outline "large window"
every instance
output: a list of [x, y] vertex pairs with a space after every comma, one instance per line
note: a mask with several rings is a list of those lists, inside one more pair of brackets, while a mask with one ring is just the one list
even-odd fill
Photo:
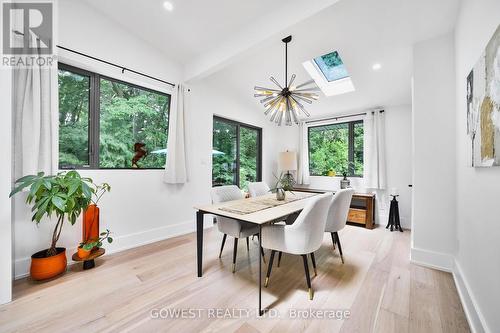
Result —
[[309, 166], [310, 170], [310, 175], [317, 176], [327, 176], [331, 170], [340, 176], [345, 171], [349, 177], [357, 176], [361, 177], [363, 174], [363, 142], [364, 138], [362, 121], [355, 121], [351, 122], [338, 123], [308, 127]]
[[59, 69], [59, 167], [63, 169], [68, 168], [108, 168], [113, 169], [132, 168], [132, 161], [138, 149], [146, 151], [147, 155], [137, 162], [139, 168], [164, 168], [166, 159], [166, 149], [170, 95], [103, 76], [66, 65], [60, 64]]
[[212, 176], [212, 185], [216, 186], [234, 184], [246, 190], [248, 182], [261, 181], [261, 129], [256, 127], [225, 119], [218, 117], [214, 117], [213, 124]]

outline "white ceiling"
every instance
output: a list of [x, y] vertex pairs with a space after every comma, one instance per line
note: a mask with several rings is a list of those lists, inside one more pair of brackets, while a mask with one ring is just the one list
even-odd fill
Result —
[[[225, 0], [169, 0], [175, 5], [172, 13], [163, 9], [163, 0], [84, 0], [89, 4], [133, 34], [155, 46], [170, 58], [185, 66], [185, 70], [196, 67], [197, 72], [212, 73], [210, 79], [225, 83], [228, 92], [258, 108], [260, 104], [253, 97], [253, 85], [272, 86], [267, 77], [275, 74], [279, 82], [283, 80], [283, 46], [280, 39], [289, 34], [293, 34], [293, 40], [289, 47], [289, 73], [297, 73], [297, 83], [310, 79], [301, 64], [305, 61], [334, 50], [339, 52], [350, 73], [356, 88], [355, 92], [327, 98], [323, 97], [309, 109], [317, 116], [324, 114], [363, 109], [368, 107], [411, 104], [410, 87], [413, 44], [453, 30], [461, 0], [318, 0], [257, 0], [247, 1]], [[374, 72], [371, 68], [375, 61], [383, 66], [380, 71]], [[217, 58], [229, 58], [217, 64]], [[269, 21], [275, 25], [264, 25]]]
[[[459, 0], [376, 0], [342, 0], [332, 6], [284, 31], [283, 37], [289, 34], [293, 35], [293, 40], [289, 45], [289, 73], [297, 73], [296, 85], [310, 79], [302, 64], [303, 62], [335, 50], [339, 52], [352, 78], [356, 91], [351, 93], [326, 98], [320, 91], [320, 99], [308, 108], [314, 117], [362, 110], [379, 106], [384, 107], [411, 104], [412, 51], [414, 43], [453, 31], [459, 5]], [[214, 81], [227, 82], [227, 89], [239, 99], [261, 111], [262, 107], [253, 94], [253, 85], [273, 87], [268, 77], [273, 74], [279, 82], [283, 81], [283, 66], [284, 51], [280, 38], [274, 38], [253, 49], [237, 62], [228, 66], [211, 77]], [[372, 71], [373, 63], [380, 63], [383, 67], [378, 71]]]
[[211, 50], [249, 26], [265, 13], [274, 12], [278, 13], [285, 4], [292, 6], [299, 4], [301, 0], [255, 0], [249, 1], [227, 0], [169, 0], [175, 6], [172, 12], [166, 11], [163, 7], [164, 0], [85, 0], [88, 4], [116, 22], [124, 28], [138, 37], [154, 45], [174, 60], [181, 64], [187, 64], [203, 53]]

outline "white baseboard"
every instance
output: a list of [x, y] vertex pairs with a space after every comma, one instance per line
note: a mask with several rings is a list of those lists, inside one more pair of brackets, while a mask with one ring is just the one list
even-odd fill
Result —
[[[125, 235], [114, 237], [113, 243], [106, 246], [106, 254], [110, 254], [149, 244], [182, 235], [190, 233], [195, 231], [196, 224], [191, 220], [176, 224]], [[14, 261], [14, 279], [18, 279], [23, 278], [29, 275], [30, 263], [31, 257], [20, 258]], [[67, 248], [66, 255], [67, 255], [68, 267], [74, 263], [71, 258], [72, 254], [76, 252], [76, 248]], [[205, 219], [204, 228], [209, 228], [213, 226], [213, 224]]]
[[410, 260], [412, 263], [436, 269], [448, 272], [452, 272], [454, 267], [454, 260], [453, 256], [449, 254], [431, 251], [413, 247], [412, 246], [410, 254]]
[[470, 285], [467, 281], [459, 264], [452, 255], [412, 247], [410, 261], [416, 264], [444, 271], [452, 273], [459, 296], [470, 328], [473, 333], [488, 333], [492, 332], [487, 325], [485, 319], [471, 290]]
[[487, 325], [484, 317], [472, 292], [469, 284], [467, 281], [459, 263], [455, 259], [454, 264], [454, 268], [452, 273], [454, 278], [455, 284], [470, 328], [473, 333], [487, 333], [494, 332], [489, 329]]

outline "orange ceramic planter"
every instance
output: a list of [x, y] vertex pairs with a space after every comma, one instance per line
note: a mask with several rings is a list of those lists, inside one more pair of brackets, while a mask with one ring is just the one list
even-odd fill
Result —
[[47, 250], [43, 250], [36, 253], [31, 256], [31, 260], [30, 275], [33, 280], [43, 280], [52, 278], [61, 274], [65, 272], [67, 265], [66, 252], [66, 248], [56, 248], [57, 252], [56, 256], [45, 257]]
[[83, 214], [82, 242], [87, 242], [91, 240], [97, 240], [99, 237], [99, 208], [95, 204], [91, 204], [86, 209]]
[[91, 251], [90, 250], [86, 250], [80, 247], [79, 247], [77, 251], [78, 255], [79, 258], [84, 259], [88, 257], [89, 257]]

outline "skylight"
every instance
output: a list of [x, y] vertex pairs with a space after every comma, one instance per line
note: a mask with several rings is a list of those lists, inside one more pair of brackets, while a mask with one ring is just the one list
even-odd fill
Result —
[[355, 91], [354, 85], [348, 72], [340, 56], [338, 51], [333, 51], [324, 55], [316, 57], [303, 63], [303, 66], [311, 77], [326, 96], [333, 96]]
[[330, 82], [349, 77], [347, 70], [344, 65], [340, 56], [337, 51], [336, 51], [314, 58], [314, 61], [328, 82]]

